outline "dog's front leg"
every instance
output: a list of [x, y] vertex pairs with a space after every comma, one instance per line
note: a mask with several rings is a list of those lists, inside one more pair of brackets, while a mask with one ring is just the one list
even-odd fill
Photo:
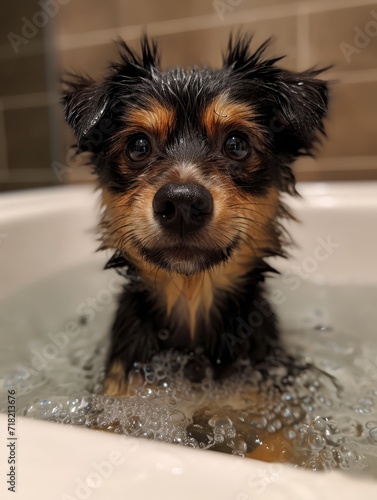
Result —
[[155, 353], [159, 351], [159, 342], [156, 333], [158, 326], [156, 322], [159, 318], [152, 312], [153, 306], [146, 291], [131, 292], [126, 288], [119, 301], [119, 305], [115, 320], [112, 327], [110, 348], [108, 354], [106, 370], [106, 377], [104, 382], [103, 393], [109, 395], [129, 395], [135, 388], [143, 383], [142, 377], [133, 373], [129, 375], [136, 362], [141, 363], [147, 363]]

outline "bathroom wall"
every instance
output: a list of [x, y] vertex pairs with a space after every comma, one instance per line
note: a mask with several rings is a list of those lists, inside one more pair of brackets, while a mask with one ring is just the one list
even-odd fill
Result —
[[[48, 185], [57, 181], [50, 167], [51, 159], [52, 129], [50, 125], [52, 112], [49, 101], [45, 39], [46, 29], [38, 28], [33, 22], [33, 17], [41, 9], [36, 0], [30, 0], [21, 2], [7, 2], [2, 5], [0, 27], [0, 190]], [[36, 15], [37, 23], [42, 20]]]
[[163, 66], [201, 64], [218, 65], [230, 31], [240, 28], [255, 33], [255, 46], [273, 35], [270, 54], [288, 54], [282, 64], [292, 69], [302, 70], [315, 65], [335, 65], [324, 77], [332, 81], [332, 101], [327, 129], [328, 137], [317, 160], [301, 159], [296, 168], [298, 180], [334, 180], [377, 179], [377, 1], [364, 0], [192, 0], [188, 1], [154, 0], [47, 0], [44, 17], [40, 15], [41, 3], [31, 0], [19, 4], [8, 2], [3, 8], [0, 50], [0, 190], [70, 182], [82, 182], [91, 179], [90, 168], [72, 160], [71, 150], [66, 147], [75, 142], [63, 121], [58, 102], [58, 76], [62, 69], [99, 76], [116, 53], [115, 38], [120, 35], [132, 45], [137, 45], [137, 40], [144, 29], [159, 42]]

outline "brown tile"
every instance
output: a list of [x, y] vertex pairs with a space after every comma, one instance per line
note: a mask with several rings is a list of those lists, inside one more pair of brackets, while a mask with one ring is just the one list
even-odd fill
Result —
[[238, 0], [240, 1], [240, 5], [234, 8], [251, 8], [265, 6], [274, 6], [287, 4], [292, 3], [294, 3], [298, 1], [303, 1], [301, 0]]
[[4, 114], [8, 156], [8, 165], [10, 169], [39, 169], [43, 168], [50, 169], [49, 138], [49, 119], [47, 107], [38, 107], [34, 108], [11, 110], [6, 110]]
[[[161, 50], [163, 67], [167, 68], [176, 66], [205, 65], [217, 67], [221, 65], [223, 52], [226, 48], [230, 33], [238, 27], [221, 27], [217, 28], [155, 37]], [[255, 48], [272, 35], [273, 40], [268, 51], [268, 55], [288, 55], [281, 64], [285, 67], [294, 69], [296, 65], [296, 21], [294, 17], [288, 17], [281, 20], [276, 19], [244, 24], [242, 30], [248, 33], [256, 33], [251, 47]]]
[[161, 0], [157, 3], [150, 0], [141, 0], [130, 5], [120, 0], [121, 10], [125, 20], [124, 25], [139, 24], [146, 24], [159, 21], [192, 17], [197, 17], [203, 15], [217, 15], [220, 22], [226, 19], [229, 15], [234, 14], [238, 11], [257, 7], [291, 3], [296, 0], [239, 0], [239, 6], [234, 2], [223, 0], [192, 0], [188, 2], [181, 2], [169, 0]]
[[335, 64], [335, 71], [344, 70], [372, 68], [377, 68], [377, 5], [366, 6], [315, 13], [310, 16], [310, 47], [312, 64]]
[[153, 2], [150, 0], [139, 0], [136, 2], [126, 2], [119, 0], [121, 16], [123, 21], [123, 25], [146, 24], [159, 21], [199, 16], [205, 14], [210, 14], [214, 13], [212, 0], [197, 0], [183, 1], [161, 0]]
[[33, 182], [31, 181], [27, 181], [20, 179], [20, 182], [10, 181], [0, 181], [0, 192], [15, 191], [21, 190], [32, 189], [51, 186], [56, 185], [56, 183], [53, 178], [49, 181], [37, 181]]
[[298, 182], [315, 181], [319, 182], [328, 181], [352, 181], [373, 180], [377, 180], [377, 157], [375, 157], [375, 168], [370, 168], [370, 160], [366, 161], [366, 157], [361, 156], [353, 158], [353, 169], [348, 164], [346, 168], [339, 168], [339, 162], [337, 166], [335, 166], [331, 158], [321, 158], [317, 160], [308, 161], [305, 159], [300, 160], [295, 167], [296, 178]]
[[68, 71], [71, 72], [83, 74], [87, 74], [94, 78], [97, 78], [102, 75], [110, 62], [115, 60], [118, 56], [118, 49], [116, 43], [109, 41], [109, 44], [90, 47], [79, 48], [75, 49], [62, 51], [59, 55], [59, 63], [61, 75]]
[[[100, 0], [70, 0], [67, 4], [62, 5], [56, 18], [60, 34], [84, 33], [91, 31], [102, 30], [116, 27], [122, 25], [122, 21], [120, 17], [120, 9], [118, 0], [107, 0], [105, 4]], [[128, 1], [122, 3], [128, 4], [132, 2]]]
[[329, 119], [327, 123], [328, 138], [321, 153], [321, 157], [330, 156], [336, 156], [340, 157], [353, 156], [366, 156], [377, 155], [377, 143], [376, 139], [377, 129], [377, 82], [365, 82], [367, 83], [344, 84], [333, 85]]
[[2, 172], [7, 169], [7, 161], [6, 140], [4, 124], [4, 114], [3, 103], [0, 99], [0, 177], [1, 179]]
[[45, 47], [43, 39], [37, 37], [29, 41], [25, 39], [23, 42], [19, 42], [20, 39], [17, 39], [13, 46], [10, 42], [2, 45], [0, 43], [0, 61], [12, 59], [17, 58], [21, 58], [43, 54], [45, 50]]
[[19, 94], [26, 94], [45, 91], [46, 87], [45, 67], [44, 54], [25, 57], [19, 56], [9, 59], [0, 60], [0, 72], [1, 76], [0, 81], [0, 96], [3, 96]]
[[[41, 7], [38, 4], [38, 0], [29, 0], [26, 2], [5, 2], [2, 6], [1, 12], [0, 39], [3, 41], [0, 43], [4, 43], [4, 38], [7, 38], [7, 33], [12, 32], [21, 36], [25, 36], [25, 29], [27, 34], [31, 35], [34, 31], [31, 25], [34, 24], [33, 18], [36, 14], [36, 13], [41, 11]], [[37, 28], [38, 32], [37, 36], [42, 37], [42, 30]], [[38, 25], [38, 16], [36, 19]]]
[[299, 172], [297, 175], [297, 182], [311, 182], [346, 181], [358, 181], [377, 180], [377, 170], [365, 170], [343, 171], [336, 171], [327, 170], [329, 171], [314, 172]]
[[161, 0], [157, 1], [147, 0], [139, 0], [135, 2], [120, 0], [110, 0], [106, 5], [106, 9], [103, 8], [103, 2], [99, 0], [76, 0], [71, 2], [62, 8], [58, 15], [59, 30], [61, 34], [85, 33], [91, 31], [135, 25], [141, 25], [145, 26], [150, 23], [160, 21], [193, 16], [197, 16], [203, 14], [210, 14], [214, 12], [212, 0], [193, 0], [184, 2], [168, 0]]

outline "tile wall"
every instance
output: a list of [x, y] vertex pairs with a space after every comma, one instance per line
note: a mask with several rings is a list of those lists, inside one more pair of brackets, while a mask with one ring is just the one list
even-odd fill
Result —
[[270, 54], [288, 54], [283, 64], [291, 69], [302, 70], [315, 65], [335, 65], [325, 77], [332, 81], [332, 101], [327, 129], [329, 138], [322, 148], [318, 159], [302, 159], [296, 166], [298, 180], [330, 180], [377, 179], [377, 2], [368, 0], [139, 0], [47, 0], [46, 15], [41, 17], [41, 3], [29, 0], [21, 3], [8, 1], [4, 8], [0, 36], [0, 190], [33, 187], [64, 182], [83, 182], [91, 178], [88, 166], [73, 165], [68, 147], [74, 139], [63, 121], [58, 102], [58, 75], [64, 69], [99, 76], [116, 53], [116, 46], [110, 41], [121, 35], [133, 46], [144, 29], [157, 40], [161, 48], [163, 66], [202, 64], [215, 66], [221, 64], [221, 54], [230, 32], [238, 28], [255, 33], [255, 45], [270, 36], [274, 37]]

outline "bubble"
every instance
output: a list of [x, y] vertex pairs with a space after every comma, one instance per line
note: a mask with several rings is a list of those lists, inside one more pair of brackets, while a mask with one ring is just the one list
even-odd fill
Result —
[[367, 429], [372, 429], [376, 427], [377, 427], [377, 421], [368, 421], [365, 426], [366, 426]]
[[208, 424], [213, 427], [216, 427], [222, 429], [232, 426], [232, 422], [230, 418], [224, 414], [217, 414], [215, 415], [209, 419]]
[[284, 429], [284, 436], [289, 440], [293, 440], [296, 436], [296, 432], [292, 429], [288, 428], [289, 429]]
[[268, 422], [267, 418], [266, 417], [261, 415], [262, 416], [257, 416], [253, 418], [250, 422], [250, 425], [259, 429], [263, 429], [267, 428]]
[[135, 416], [131, 416], [126, 422], [125, 428], [126, 432], [132, 433], [136, 432], [142, 428], [143, 424], [141, 417], [140, 417], [136, 415]]
[[57, 416], [60, 420], [64, 420], [67, 416], [67, 412], [64, 410], [60, 410], [57, 412]]
[[149, 421], [149, 425], [154, 431], [158, 431], [161, 427], [162, 423], [158, 420], [151, 420]]
[[218, 444], [224, 443], [225, 439], [222, 433], [216, 432], [214, 434], [214, 442]]
[[369, 430], [369, 435], [372, 439], [373, 441], [377, 443], [377, 427], [373, 428]]
[[313, 428], [320, 432], [323, 432], [327, 430], [327, 422], [325, 419], [318, 417], [314, 419], [311, 424]]
[[312, 450], [319, 450], [325, 447], [326, 443], [325, 438], [318, 433], [316, 432], [311, 434], [308, 438], [308, 444]]
[[327, 325], [321, 324], [314, 326], [314, 330], [324, 332], [332, 332], [332, 327]]
[[368, 414], [372, 413], [372, 409], [369, 406], [365, 407], [361, 406], [358, 404], [356, 405], [352, 405], [351, 407], [354, 411], [355, 413], [364, 414]]
[[239, 454], [245, 454], [247, 451], [247, 444], [242, 438], [238, 437], [229, 442], [229, 446], [235, 451]]
[[205, 448], [209, 445], [214, 441], [213, 428], [207, 424], [200, 424], [190, 423], [187, 428], [188, 437], [194, 439], [198, 443], [200, 447]]
[[169, 388], [170, 385], [168, 380], [167, 379], [163, 379], [159, 381], [158, 386], [159, 387], [163, 389], [165, 389]]
[[273, 419], [271, 423], [275, 429], [276, 430], [280, 430], [282, 427], [282, 422], [278, 419]]

